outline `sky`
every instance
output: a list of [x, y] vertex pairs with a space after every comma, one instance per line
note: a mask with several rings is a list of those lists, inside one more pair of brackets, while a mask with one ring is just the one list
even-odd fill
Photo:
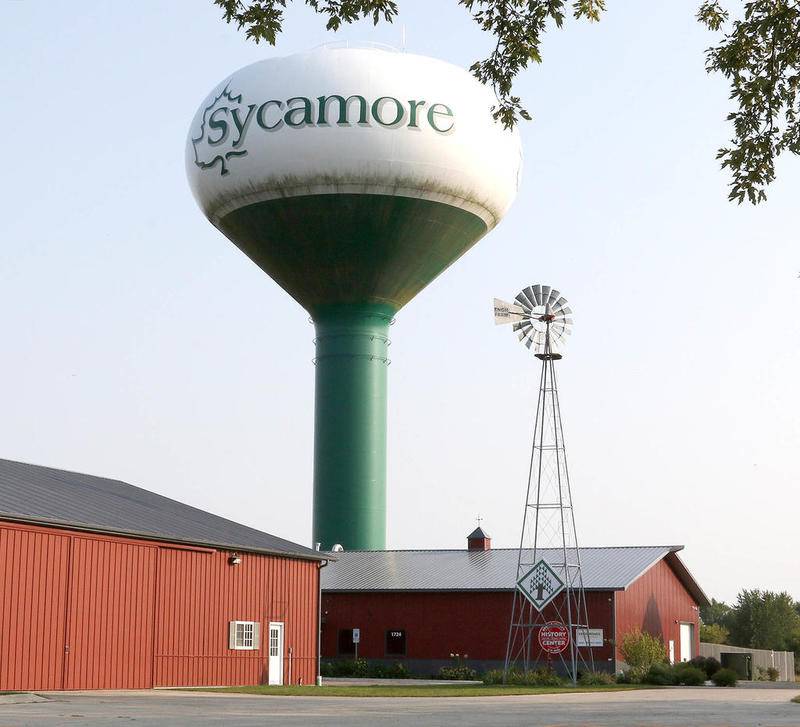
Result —
[[[496, 547], [514, 547], [519, 540], [538, 380], [538, 363], [506, 328], [493, 326], [491, 303], [536, 282], [558, 286], [572, 305], [576, 325], [558, 374], [579, 541], [584, 545], [684, 544], [682, 557], [709, 596], [731, 601], [742, 587], [787, 590], [799, 600], [800, 424], [799, 230], [800, 158], [781, 158], [767, 204], [733, 206], [714, 153], [729, 139], [727, 86], [704, 71], [704, 51], [715, 39], [694, 21], [697, 0], [615, 0], [599, 24], [568, 22], [543, 43], [543, 63], [522, 73], [515, 87], [534, 117], [521, 126], [525, 163], [519, 195], [503, 223], [396, 315], [389, 373], [388, 546], [392, 548], [462, 548], [479, 514]], [[184, 146], [189, 123], [205, 95], [231, 71], [262, 58], [290, 54], [338, 39], [398, 45], [466, 67], [489, 52], [492, 44], [455, 0], [400, 0], [401, 17], [392, 25], [355, 24], [333, 35], [309, 8], [293, 2], [276, 48], [255, 45], [222, 19], [210, 0], [123, 3], [10, 0], [0, 4], [3, 170], [0, 176], [0, 457], [118, 478], [303, 544], [311, 544], [313, 424], [313, 331], [306, 312], [208, 223], [195, 204], [184, 176]]]

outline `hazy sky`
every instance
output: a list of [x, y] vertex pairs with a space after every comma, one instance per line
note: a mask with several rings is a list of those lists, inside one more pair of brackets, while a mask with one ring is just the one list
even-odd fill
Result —
[[[798, 207], [800, 158], [783, 159], [766, 205], [736, 207], [726, 201], [726, 180], [713, 156], [730, 135], [724, 119], [730, 107], [724, 80], [704, 73], [703, 51], [714, 39], [693, 20], [698, 0], [614, 0], [600, 25], [570, 23], [545, 41], [543, 64], [524, 73], [516, 86], [535, 118], [522, 126], [526, 165], [519, 197], [502, 224], [398, 314], [392, 333], [389, 417], [389, 547], [461, 548], [479, 512], [497, 547], [518, 542], [539, 363], [490, 317], [492, 296], [509, 298], [535, 281], [559, 287], [574, 305], [576, 326], [558, 377], [580, 540], [585, 545], [685, 544], [684, 559], [709, 595], [731, 600], [742, 586], [788, 590], [799, 599], [800, 363]], [[277, 48], [255, 46], [222, 20], [210, 0], [123, 3], [17, 1], [0, 3], [0, 80], [3, 89], [0, 248], [0, 457], [119, 478], [304, 544], [310, 544], [314, 336], [307, 313], [206, 221], [188, 191], [183, 160], [186, 132], [197, 106], [216, 83], [241, 65], [339, 39], [400, 43], [402, 27], [359, 24], [332, 35], [307, 7], [292, 8]], [[489, 51], [490, 43], [455, 0], [400, 0], [408, 50], [466, 66]]]

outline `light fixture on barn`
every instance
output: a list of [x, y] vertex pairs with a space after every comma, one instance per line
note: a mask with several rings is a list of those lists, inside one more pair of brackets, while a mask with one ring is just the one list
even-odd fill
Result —
[[237, 553], [233, 553], [228, 559], [228, 564], [232, 566], [236, 566], [240, 564], [242, 560], [240, 555]]
[[575, 684], [579, 671], [594, 671], [589, 624], [567, 464], [555, 368], [572, 328], [571, 309], [559, 291], [546, 285], [533, 285], [520, 292], [512, 303], [494, 299], [495, 324], [511, 324], [519, 339], [542, 363], [522, 529], [516, 569], [514, 593], [503, 679], [512, 670], [528, 670], [557, 663]]

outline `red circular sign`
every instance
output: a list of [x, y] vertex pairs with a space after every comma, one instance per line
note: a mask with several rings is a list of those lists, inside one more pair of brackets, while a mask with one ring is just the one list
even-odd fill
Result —
[[563, 652], [569, 644], [569, 631], [565, 625], [557, 621], [550, 621], [540, 628], [538, 635], [538, 642], [541, 648], [547, 653], [556, 654]]

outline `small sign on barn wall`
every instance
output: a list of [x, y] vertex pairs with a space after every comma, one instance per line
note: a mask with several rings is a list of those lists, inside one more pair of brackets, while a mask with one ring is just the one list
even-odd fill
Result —
[[602, 628], [590, 628], [576, 627], [575, 632], [575, 643], [578, 648], [593, 647], [602, 647], [604, 643], [604, 634]]

